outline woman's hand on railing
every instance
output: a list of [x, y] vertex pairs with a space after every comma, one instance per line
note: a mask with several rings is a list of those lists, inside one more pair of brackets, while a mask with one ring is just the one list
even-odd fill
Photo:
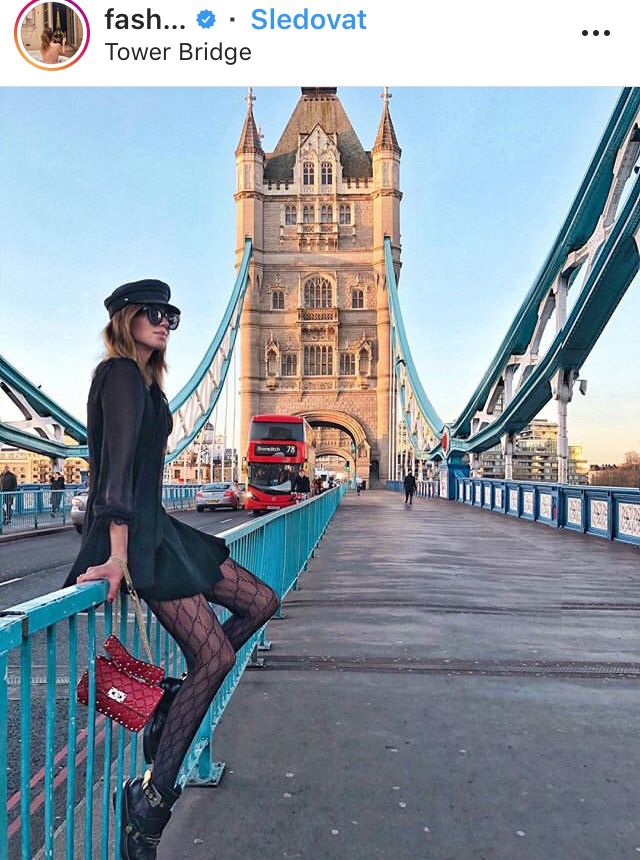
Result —
[[124, 574], [121, 565], [115, 561], [108, 561], [103, 564], [89, 567], [86, 571], [77, 578], [77, 583], [84, 583], [99, 580], [107, 580], [109, 588], [108, 589], [107, 602], [112, 603], [118, 593]]

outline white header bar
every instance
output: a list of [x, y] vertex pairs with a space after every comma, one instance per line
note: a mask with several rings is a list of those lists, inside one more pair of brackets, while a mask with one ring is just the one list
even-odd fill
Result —
[[[2, 58], [0, 84], [26, 86], [167, 86], [288, 85], [300, 81], [345, 86], [386, 83], [392, 86], [525, 85], [632, 85], [640, 83], [640, 4], [634, 0], [572, 0], [562, 3], [539, 0], [527, 4], [503, 0], [432, 2], [372, 0], [229, 0], [155, 0], [149, 6], [128, 1], [62, 0], [70, 20], [50, 21], [55, 47], [46, 49], [43, 59], [41, 38], [45, 13], [52, 15], [54, 3], [2, 0], [0, 11]], [[64, 40], [58, 63], [56, 44], [61, 34]]]

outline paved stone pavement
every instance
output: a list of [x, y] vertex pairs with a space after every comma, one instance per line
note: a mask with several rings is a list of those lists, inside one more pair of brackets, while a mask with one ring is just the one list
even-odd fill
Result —
[[621, 860], [640, 856], [640, 623], [640, 553], [634, 548], [519, 521], [455, 503], [418, 499], [408, 508], [399, 495], [381, 490], [346, 496], [297, 591], [286, 600], [286, 618], [269, 624], [273, 646], [264, 668], [247, 671], [216, 733], [215, 750], [228, 768], [219, 788], [188, 788], [177, 806], [159, 850], [159, 860], [281, 860]]

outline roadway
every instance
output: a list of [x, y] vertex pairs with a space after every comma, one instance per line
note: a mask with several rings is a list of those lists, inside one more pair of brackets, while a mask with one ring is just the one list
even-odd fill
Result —
[[[49, 534], [45, 532], [18, 540], [4, 541], [0, 538], [0, 611], [16, 604], [53, 591], [60, 588], [79, 550], [80, 538], [73, 527]], [[225, 509], [217, 511], [198, 513], [194, 511], [170, 513], [183, 521], [208, 533], [215, 534], [253, 518], [248, 512]]]

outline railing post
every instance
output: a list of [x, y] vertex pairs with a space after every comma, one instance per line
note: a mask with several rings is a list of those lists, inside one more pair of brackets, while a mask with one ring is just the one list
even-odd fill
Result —
[[[7, 778], [8, 770], [8, 751], [6, 743], [0, 743], [0, 845], [8, 846], [9, 842], [8, 833], [8, 813], [7, 806], [8, 782]], [[5, 653], [0, 658], [0, 725], [8, 726], [8, 690], [7, 686], [8, 666], [8, 657]], [[0, 492], [0, 511], [2, 508], [2, 496]]]

